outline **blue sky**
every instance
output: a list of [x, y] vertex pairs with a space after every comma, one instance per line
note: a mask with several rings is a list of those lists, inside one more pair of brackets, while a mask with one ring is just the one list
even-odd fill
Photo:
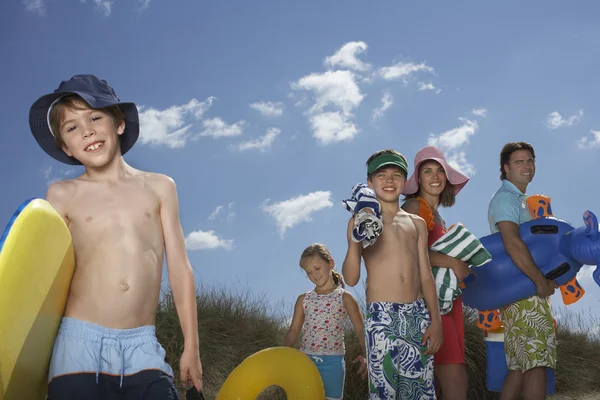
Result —
[[[23, 0], [0, 4], [0, 69], [3, 92], [0, 107], [3, 133], [0, 137], [0, 166], [3, 190], [0, 199], [0, 220], [6, 221], [25, 198], [43, 197], [49, 181], [78, 175], [82, 170], [57, 163], [40, 150], [30, 134], [27, 117], [30, 105], [43, 94], [53, 91], [61, 81], [79, 73], [93, 73], [110, 82], [122, 100], [138, 103], [142, 125], [141, 138], [125, 158], [132, 166], [173, 176], [178, 185], [182, 223], [190, 256], [200, 283], [250, 289], [275, 304], [282, 301], [290, 305], [300, 293], [312, 288], [297, 264], [303, 248], [314, 242], [326, 243], [341, 267], [346, 248], [345, 226], [350, 215], [341, 205], [355, 183], [365, 181], [365, 160], [378, 149], [395, 148], [412, 160], [417, 150], [431, 142], [441, 147], [454, 164], [472, 177], [452, 208], [440, 210], [448, 223], [463, 222], [477, 237], [489, 234], [486, 218], [488, 201], [499, 185], [498, 154], [504, 142], [522, 140], [532, 142], [537, 152], [537, 174], [528, 191], [552, 196], [554, 214], [580, 227], [585, 209], [600, 213], [596, 161], [600, 153], [599, 81], [598, 77], [600, 29], [597, 23], [600, 5], [593, 1], [460, 2], [434, 4], [383, 1], [375, 3], [322, 1], [280, 2], [128, 0]], [[588, 315], [598, 306], [600, 290], [591, 278], [591, 267], [579, 274], [587, 295], [569, 309]], [[554, 305], [562, 306], [561, 295], [554, 295]], [[362, 297], [362, 282], [352, 292]]]

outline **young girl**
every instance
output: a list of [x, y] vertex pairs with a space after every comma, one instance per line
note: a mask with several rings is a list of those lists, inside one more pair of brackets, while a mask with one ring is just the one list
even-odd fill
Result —
[[[418, 151], [415, 157], [413, 174], [407, 183], [403, 192], [407, 199], [402, 207], [405, 211], [418, 215], [424, 219], [429, 230], [428, 245], [430, 246], [447, 231], [445, 223], [438, 212], [439, 206], [450, 207], [455, 204], [455, 197], [468, 181], [468, 177], [451, 167], [440, 150], [432, 146], [428, 146]], [[464, 350], [464, 328], [462, 304], [462, 298], [460, 296], [454, 300], [450, 313], [442, 315], [443, 339], [443, 344], [434, 356], [434, 371], [437, 392], [441, 391], [441, 398], [438, 392], [438, 398], [466, 400], [468, 384], [465, 367]], [[469, 272], [468, 265], [461, 260], [429, 250], [430, 265], [443, 268], [451, 268], [460, 282]]]
[[334, 261], [330, 253], [323, 244], [312, 244], [303, 251], [300, 260], [300, 265], [304, 270], [315, 288], [299, 296], [296, 302], [292, 321], [284, 342], [285, 346], [293, 347], [302, 332], [300, 350], [307, 354], [316, 365], [320, 373], [324, 384], [326, 399], [342, 399], [345, 379], [345, 361], [344, 327], [348, 316], [358, 336], [362, 353], [353, 361], [361, 363], [358, 373], [364, 378], [366, 374], [365, 343], [363, 328], [363, 318], [357, 302], [353, 296], [344, 289], [344, 285], [341, 275], [334, 270]]

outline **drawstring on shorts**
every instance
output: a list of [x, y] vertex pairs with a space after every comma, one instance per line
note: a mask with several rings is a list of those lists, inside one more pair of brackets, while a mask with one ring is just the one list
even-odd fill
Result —
[[[120, 339], [117, 337], [113, 338], [118, 341], [119, 347], [119, 351], [121, 355], [120, 381], [120, 387], [122, 387], [122, 385], [124, 377], [124, 353]], [[100, 343], [100, 348], [98, 360], [98, 366], [96, 374], [96, 384], [98, 384], [99, 380], [99, 375], [101, 367], [102, 356], [102, 352], [104, 339], [110, 339], [111, 337], [102, 336]]]

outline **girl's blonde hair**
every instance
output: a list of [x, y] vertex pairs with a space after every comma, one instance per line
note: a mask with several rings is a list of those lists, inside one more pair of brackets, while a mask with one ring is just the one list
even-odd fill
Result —
[[[307, 258], [315, 256], [318, 256], [328, 263], [332, 262], [333, 258], [327, 248], [322, 244], [318, 243], [314, 243], [307, 247], [303, 252], [300, 258], [299, 264], [304, 269], [304, 264]], [[332, 270], [333, 280], [337, 287], [338, 286], [345, 287], [342, 276], [334, 269]]]

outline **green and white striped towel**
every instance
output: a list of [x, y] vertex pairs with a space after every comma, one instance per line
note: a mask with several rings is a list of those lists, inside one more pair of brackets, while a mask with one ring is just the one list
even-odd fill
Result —
[[[450, 228], [447, 233], [442, 236], [430, 246], [430, 249], [461, 260], [469, 265], [477, 267], [481, 266], [491, 261], [492, 256], [475, 236], [466, 229], [462, 223], [457, 223]], [[452, 303], [462, 292], [460, 289], [458, 279], [451, 268], [432, 267], [432, 271], [438, 294], [439, 307], [442, 315], [449, 313], [452, 308]]]

